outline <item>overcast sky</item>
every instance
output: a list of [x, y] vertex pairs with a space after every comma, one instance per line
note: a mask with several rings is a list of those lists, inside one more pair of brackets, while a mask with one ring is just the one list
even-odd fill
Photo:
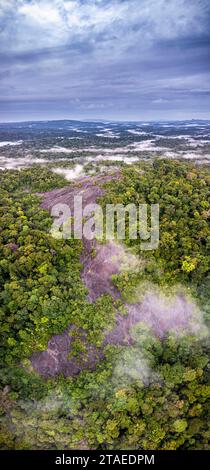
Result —
[[210, 118], [210, 0], [0, 0], [0, 121], [6, 121], [66, 118], [79, 119], [93, 118], [127, 120], [138, 120]]

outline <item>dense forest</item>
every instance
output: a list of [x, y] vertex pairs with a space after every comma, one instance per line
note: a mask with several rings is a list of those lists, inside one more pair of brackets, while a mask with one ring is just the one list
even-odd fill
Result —
[[[7, 170], [0, 172], [1, 194], [0, 222], [1, 230], [0, 240], [1, 328], [1, 449], [159, 449], [164, 450], [189, 449], [207, 449], [210, 436], [209, 419], [209, 402], [210, 392], [208, 359], [210, 350], [208, 333], [209, 311], [208, 293], [209, 285], [209, 254], [210, 240], [209, 219], [210, 215], [209, 194], [210, 173], [206, 166], [198, 166], [188, 163], [156, 159], [152, 163], [142, 162], [135, 165], [121, 166], [121, 177], [103, 185], [106, 191], [99, 201], [104, 206], [109, 203], [160, 204], [160, 243], [158, 249], [146, 252], [140, 250], [139, 240], [130, 240], [127, 231], [125, 246], [139, 261], [139, 269], [123, 271], [113, 276], [112, 280], [122, 296], [114, 301], [110, 295], [103, 295], [91, 304], [88, 300], [87, 289], [81, 279], [81, 263], [82, 241], [73, 239], [56, 241], [50, 234], [52, 219], [49, 212], [40, 207], [42, 197], [40, 193], [67, 186], [63, 177], [52, 173], [49, 168], [36, 166], [19, 171]], [[180, 334], [166, 333], [161, 338], [149, 331], [148, 325], [141, 323], [134, 328], [131, 345], [106, 344], [103, 359], [98, 362], [92, 371], [86, 366], [75, 378], [62, 375], [47, 379], [35, 372], [30, 360], [32, 353], [45, 350], [52, 335], [61, 333], [70, 325], [77, 327], [71, 353], [85, 356], [86, 344], [80, 332], [84, 330], [89, 343], [99, 350], [103, 342], [106, 329], [114, 327], [117, 313], [127, 316], [125, 304], [134, 303], [146, 291], [152, 289], [169, 296], [180, 289], [196, 305], [199, 327]], [[144, 381], [142, 367], [147, 371]]]

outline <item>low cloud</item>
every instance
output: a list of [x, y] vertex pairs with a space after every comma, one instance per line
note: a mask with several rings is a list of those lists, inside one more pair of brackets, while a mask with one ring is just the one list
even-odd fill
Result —
[[73, 180], [82, 176], [85, 176], [84, 167], [83, 165], [77, 164], [74, 168], [70, 169], [66, 168], [53, 168], [52, 171], [56, 174], [64, 176], [67, 181], [69, 181]]

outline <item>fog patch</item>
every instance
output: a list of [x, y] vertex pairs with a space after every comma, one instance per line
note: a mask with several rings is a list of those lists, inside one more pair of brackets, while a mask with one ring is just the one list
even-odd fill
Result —
[[120, 256], [121, 254], [120, 261], [120, 267], [119, 271], [124, 273], [127, 272], [137, 273], [142, 267], [142, 261], [140, 257], [134, 254], [128, 249], [126, 249], [121, 243], [120, 248]]
[[135, 382], [138, 387], [140, 388], [145, 386], [149, 386], [152, 382], [156, 382], [160, 380], [158, 375], [150, 366], [150, 361], [146, 358], [144, 353], [139, 346], [135, 346], [124, 349], [114, 367], [113, 372], [112, 380], [114, 385], [118, 387], [125, 387], [130, 384]]
[[[169, 294], [154, 287], [150, 287], [150, 290], [143, 294], [143, 298], [141, 291], [139, 294], [139, 301], [132, 304], [127, 304], [128, 311], [128, 315], [130, 318], [131, 324], [135, 325], [139, 322], [143, 322], [150, 328], [152, 333], [162, 339], [169, 334], [177, 337], [181, 337], [187, 335], [193, 335], [200, 339], [206, 336], [208, 332], [204, 322], [203, 315], [193, 299], [186, 293], [181, 290], [177, 289], [177, 292], [169, 293]], [[145, 289], [144, 285], [138, 289]]]
[[168, 148], [164, 147], [160, 147], [156, 146], [155, 141], [154, 139], [149, 139], [149, 140], [138, 142], [136, 142], [130, 145], [130, 149], [131, 148], [135, 151], [141, 152], [144, 151], [148, 151], [152, 152], [168, 150]]
[[209, 163], [210, 155], [196, 152], [182, 151], [175, 151], [177, 152], [172, 151], [168, 151], [164, 153], [164, 157], [166, 157], [172, 159], [177, 159], [177, 158], [189, 160], [195, 160], [199, 162], [205, 161], [205, 162]]
[[75, 136], [77, 137], [68, 137], [68, 140], [83, 140], [83, 138], [81, 137]]
[[61, 168], [53, 168], [52, 171], [53, 173], [64, 176], [64, 178], [68, 181], [70, 181], [85, 175], [84, 168], [84, 166], [80, 164], [78, 164], [73, 168], [69, 169], [60, 167]]
[[89, 133], [87, 132], [89, 131], [85, 130], [79, 128], [73, 127], [69, 127], [69, 131], [70, 130], [77, 133]]
[[210, 140], [206, 140], [202, 139], [198, 140], [194, 138], [191, 137], [187, 139], [187, 143], [189, 147], [193, 148], [204, 147], [206, 145], [210, 144]]
[[133, 135], [137, 135], [141, 136], [142, 135], [146, 135], [150, 134], [144, 131], [140, 131], [132, 129], [128, 129], [127, 132], [133, 134]]
[[139, 161], [139, 157], [135, 156], [126, 156], [118, 154], [110, 155], [106, 155], [100, 154], [93, 158], [94, 159], [88, 157], [86, 158], [93, 161], [96, 161], [96, 159], [102, 161], [109, 161], [120, 162], [128, 164], [131, 164], [136, 162]]
[[192, 160], [204, 160], [202, 159], [208, 160], [210, 159], [210, 155], [206, 154], [200, 154], [193, 152], [185, 152], [182, 154], [182, 158]]
[[120, 138], [119, 133], [117, 133], [113, 132], [111, 128], [103, 128], [103, 130], [99, 133], [96, 134], [97, 137], [108, 138], [118, 138], [116, 139]]
[[51, 160], [39, 158], [26, 157], [20, 158], [19, 157], [15, 158], [9, 158], [0, 156], [0, 169], [3, 170], [20, 170], [24, 168], [28, 168], [34, 165], [35, 164], [45, 164]]
[[54, 146], [56, 147], [52, 147], [47, 149], [41, 149], [40, 152], [43, 153], [50, 153], [48, 152], [57, 153], [72, 153], [76, 151], [78, 151], [78, 149], [66, 148], [67, 147]]
[[170, 336], [176, 339], [177, 341], [187, 336], [191, 337], [192, 342], [206, 338], [209, 334], [207, 327], [205, 325], [203, 315], [201, 311], [189, 294], [178, 288], [174, 292], [169, 294], [151, 285], [145, 293], [146, 285], [141, 285], [142, 292], [139, 296], [139, 301], [134, 304], [126, 304], [128, 314], [125, 316], [118, 317], [115, 329], [109, 333], [106, 339], [107, 343], [112, 344], [121, 344], [123, 347], [118, 356], [115, 362], [112, 380], [116, 387], [121, 387], [134, 382], [138, 387], [147, 386], [154, 382], [159, 382], [163, 380], [161, 376], [157, 374], [154, 368], [155, 360], [155, 354], [154, 349], [161, 341]]
[[6, 141], [0, 142], [0, 147], [9, 146], [17, 146], [22, 145], [23, 141], [21, 140], [17, 141], [13, 141], [15, 142], [10, 141]]

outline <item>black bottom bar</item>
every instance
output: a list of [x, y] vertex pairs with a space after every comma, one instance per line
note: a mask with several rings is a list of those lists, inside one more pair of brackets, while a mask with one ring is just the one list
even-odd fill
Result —
[[146, 465], [147, 466], [156, 465], [154, 466], [173, 465], [202, 465], [202, 468], [209, 459], [209, 453], [205, 451], [132, 451], [70, 451], [25, 451], [1, 451], [0, 458], [2, 469], [11, 465], [14, 468], [21, 465], [21, 468], [30, 468], [30, 466], [40, 467], [43, 470], [46, 468], [80, 468], [89, 469], [93, 467], [98, 467], [103, 469], [105, 465], [118, 468], [127, 465], [133, 468]]

